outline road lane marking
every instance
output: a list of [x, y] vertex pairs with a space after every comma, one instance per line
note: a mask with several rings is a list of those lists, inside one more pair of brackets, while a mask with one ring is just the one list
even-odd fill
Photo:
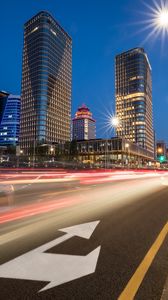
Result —
[[66, 255], [50, 253], [44, 253], [48, 250], [58, 245], [75, 236], [81, 237], [89, 240], [100, 221], [91, 222], [73, 226], [65, 228], [59, 230], [66, 233], [66, 234], [49, 242], [14, 259], [0, 266], [0, 277], [5, 278], [10, 278], [30, 280], [43, 281], [49, 282], [38, 292], [44, 291], [57, 286], [93, 273], [95, 272], [98, 259], [101, 247], [99, 246], [85, 256], [73, 255]]
[[168, 221], [164, 226], [153, 244], [149, 250], [139, 266], [134, 274], [121, 294], [118, 299], [119, 300], [133, 300], [145, 276], [155, 257], [164, 241], [168, 233]]

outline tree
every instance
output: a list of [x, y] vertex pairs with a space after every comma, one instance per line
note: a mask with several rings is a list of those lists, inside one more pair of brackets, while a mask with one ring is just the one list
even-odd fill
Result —
[[14, 155], [16, 155], [16, 146], [12, 145], [8, 145], [10, 146], [7, 146], [7, 154]]
[[70, 157], [73, 158], [77, 158], [77, 141], [76, 140], [72, 140], [70, 144]]

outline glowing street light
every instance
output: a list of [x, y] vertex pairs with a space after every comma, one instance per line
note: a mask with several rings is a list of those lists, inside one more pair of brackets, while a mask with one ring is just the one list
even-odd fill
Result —
[[129, 152], [130, 146], [128, 142], [127, 144], [126, 142], [125, 147], [127, 154], [126, 161], [126, 165], [129, 165]]
[[162, 153], [163, 152], [162, 148], [158, 148], [157, 151], [158, 153]]
[[[115, 115], [113, 115], [109, 114], [107, 120], [107, 126], [110, 130], [113, 129], [117, 129], [121, 124], [121, 122], [119, 118]], [[108, 139], [106, 139], [105, 146], [105, 168], [108, 168]]]
[[54, 152], [54, 147], [51, 146], [50, 149], [50, 154], [52, 155]]

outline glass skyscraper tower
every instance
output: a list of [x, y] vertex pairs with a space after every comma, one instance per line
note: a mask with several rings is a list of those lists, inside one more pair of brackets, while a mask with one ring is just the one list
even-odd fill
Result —
[[48, 12], [42, 11], [32, 18], [25, 24], [24, 33], [23, 67], [22, 72], [22, 84], [21, 107], [21, 131], [20, 138], [21, 148], [25, 150], [25, 153], [29, 153], [29, 149], [34, 145], [44, 144], [63, 143], [70, 140], [71, 112], [71, 92], [72, 70], [72, 42], [71, 38], [57, 22]]
[[19, 141], [20, 121], [20, 96], [9, 94], [5, 92], [1, 91], [0, 92], [0, 145], [9, 146], [15, 146], [17, 145]]
[[116, 128], [117, 136], [119, 137], [123, 137], [132, 142], [135, 143], [149, 151], [149, 154], [152, 158], [154, 155], [154, 138], [153, 123], [152, 100], [152, 91], [151, 68], [147, 55], [143, 48], [136, 48], [120, 54], [116, 56], [115, 65], [115, 82], [116, 110], [116, 114], [120, 121], [120, 125]]

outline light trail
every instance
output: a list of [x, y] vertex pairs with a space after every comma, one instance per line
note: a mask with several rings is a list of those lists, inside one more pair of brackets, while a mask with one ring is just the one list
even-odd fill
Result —
[[[3, 212], [0, 216], [0, 224], [1, 223], [17, 220], [23, 218], [32, 216], [59, 209], [68, 207], [79, 203], [85, 201], [91, 201], [96, 200], [91, 195], [92, 191], [95, 196], [99, 198], [101, 193], [99, 191], [101, 187], [100, 183], [108, 183], [114, 181], [120, 181], [124, 179], [128, 179], [118, 186], [119, 185], [107, 186], [102, 188], [106, 196], [112, 194], [115, 198], [117, 194], [123, 196], [123, 191], [132, 191], [136, 187], [137, 194], [142, 193], [141, 188], [142, 186], [146, 188], [146, 179], [149, 178], [149, 181], [147, 185], [147, 189], [151, 184], [153, 189], [155, 185], [155, 181], [161, 187], [163, 188], [163, 175], [161, 178], [160, 173], [146, 173], [148, 174], [141, 173], [138, 175], [129, 175], [128, 172], [125, 176], [117, 175], [112, 177], [98, 178], [100, 177], [90, 178], [83, 178], [81, 181], [81, 188], [69, 190], [63, 190], [59, 192], [52, 191], [52, 192], [47, 194], [43, 192], [39, 197], [43, 197], [42, 201], [38, 202], [37, 198], [35, 203], [28, 204], [28, 202], [24, 203], [19, 207], [6, 212]], [[56, 199], [55, 197], [62, 194], [67, 194], [67, 198]], [[82, 188], [82, 185], [86, 185], [84, 184], [92, 185], [92, 187]], [[68, 195], [78, 192], [78, 198], [75, 194], [73, 197]], [[30, 194], [31, 202], [33, 199], [33, 195]], [[99, 184], [95, 187], [93, 187], [94, 182], [95, 183]], [[89, 195], [86, 193], [88, 189]], [[142, 179], [140, 181], [137, 179]], [[48, 199], [52, 198], [52, 200]], [[153, 174], [153, 176], [150, 175]]]
[[[31, 173], [31, 176], [28, 172], [25, 174], [18, 174], [17, 176], [13, 174], [9, 177], [9, 173], [4, 176], [1, 173], [0, 176], [1, 179], [0, 184], [17, 184], [46, 183], [63, 182], [68, 183], [75, 180], [79, 180], [83, 184], [84, 182], [89, 184], [89, 179], [91, 181], [90, 182], [94, 182], [119, 180], [130, 179], [138, 178], [138, 176], [154, 176], [162, 174], [168, 174], [168, 172], [164, 171], [139, 170], [124, 170], [120, 171], [112, 170], [95, 170], [91, 171], [80, 171], [76, 172], [72, 171], [66, 172], [57, 172], [50, 174], [51, 173], [42, 172], [44, 173], [39, 172]], [[8, 176], [8, 178], [5, 177]]]
[[28, 208], [22, 207], [22, 208], [12, 212], [4, 214], [3, 216], [0, 216], [0, 224], [13, 221], [27, 217], [33, 216], [48, 212], [54, 210], [70, 206], [77, 202], [73, 199], [65, 199], [61, 199], [60, 201], [54, 202], [53, 201], [45, 203], [46, 204], [34, 204], [31, 206], [26, 207]]

